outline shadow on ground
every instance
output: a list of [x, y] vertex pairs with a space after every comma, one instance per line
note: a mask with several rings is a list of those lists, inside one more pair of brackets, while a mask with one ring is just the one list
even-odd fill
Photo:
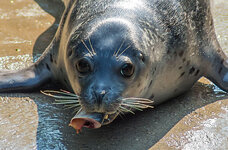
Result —
[[[153, 109], [149, 109], [142, 112], [138, 112], [134, 115], [128, 114], [125, 116], [119, 117], [112, 123], [106, 126], [103, 126], [99, 129], [94, 130], [88, 129], [83, 129], [83, 132], [77, 135], [74, 129], [68, 126], [70, 119], [75, 114], [72, 114], [73, 110], [64, 110], [62, 106], [53, 104], [54, 100], [39, 93], [23, 94], [24, 93], [6, 94], [1, 94], [0, 96], [4, 99], [16, 97], [19, 99], [20, 97], [24, 98], [28, 97], [36, 103], [38, 115], [34, 118], [37, 114], [32, 115], [31, 121], [25, 122], [23, 123], [25, 128], [20, 129], [17, 135], [19, 137], [26, 133], [30, 126], [36, 126], [36, 118], [38, 121], [38, 125], [36, 137], [36, 145], [38, 149], [89, 149], [102, 149], [100, 150], [106, 149], [113, 150], [117, 149], [122, 150], [132, 149], [137, 150], [148, 149], [161, 139], [168, 132], [184, 117], [199, 108], [203, 107], [220, 99], [223, 99], [228, 97], [227, 95], [221, 92], [217, 93], [213, 92], [213, 86], [203, 84], [198, 82], [189, 92], [179, 97], [157, 106]], [[13, 116], [17, 115], [19, 111], [23, 116], [28, 113], [34, 113], [34, 110], [21, 110], [10, 114]], [[20, 148], [20, 139], [14, 142]], [[15, 105], [22, 102], [23, 101], [17, 101]], [[29, 120], [25, 116], [24, 120]]]
[[58, 25], [60, 21], [62, 14], [65, 8], [64, 3], [60, 0], [34, 0], [44, 11], [51, 15], [55, 18], [55, 20], [51, 27], [50, 27], [38, 37], [34, 45], [33, 50], [33, 56], [39, 54], [43, 53], [43, 52], [50, 43], [53, 38], [58, 27]]

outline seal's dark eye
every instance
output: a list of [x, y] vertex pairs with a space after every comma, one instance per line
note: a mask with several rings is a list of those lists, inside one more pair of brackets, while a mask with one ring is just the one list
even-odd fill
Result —
[[129, 63], [127, 63], [123, 65], [120, 72], [123, 77], [127, 78], [131, 77], [134, 73], [134, 68], [133, 64]]
[[82, 74], [84, 74], [88, 73], [92, 71], [91, 64], [92, 63], [88, 62], [90, 61], [84, 58], [83, 58], [79, 60], [76, 65], [76, 68], [78, 71], [79, 72]]

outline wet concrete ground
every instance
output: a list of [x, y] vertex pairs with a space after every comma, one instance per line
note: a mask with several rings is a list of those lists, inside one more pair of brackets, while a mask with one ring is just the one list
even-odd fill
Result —
[[[75, 134], [75, 130], [68, 126], [70, 120], [73, 115], [70, 110], [64, 110], [63, 106], [53, 104], [54, 99], [44, 96], [38, 92], [30, 93], [6, 93], [0, 94], [0, 149], [100, 149], [116, 149], [123, 150], [132, 149], [136, 150], [149, 149], [221, 149], [228, 149], [228, 95], [217, 88], [213, 85], [209, 84], [207, 80], [201, 79], [190, 91], [183, 95], [158, 106], [153, 109], [149, 109], [142, 112], [137, 112], [136, 115], [128, 114], [122, 118], [118, 118], [111, 124], [95, 130], [84, 129], [82, 133], [78, 135]], [[0, 0], [0, 69], [9, 69], [13, 70], [20, 69], [29, 65], [34, 61], [45, 48], [53, 36], [59, 21], [59, 16], [63, 9], [63, 4], [58, 0], [37, 0], [33, 1], [29, 0]], [[214, 3], [214, 13], [218, 38], [224, 50], [228, 53], [228, 2], [225, 0], [216, 0]]]

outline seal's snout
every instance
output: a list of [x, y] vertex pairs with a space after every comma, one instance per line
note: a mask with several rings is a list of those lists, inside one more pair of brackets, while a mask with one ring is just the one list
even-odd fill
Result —
[[76, 129], [77, 133], [79, 133], [83, 127], [95, 129], [98, 128], [100, 128], [103, 123], [105, 115], [106, 114], [100, 113], [88, 113], [82, 110], [78, 112], [72, 119], [69, 125], [70, 126], [71, 126]]
[[107, 92], [106, 90], [101, 90], [97, 91], [94, 91], [94, 96], [95, 94], [96, 100], [98, 105], [101, 105], [105, 95]]

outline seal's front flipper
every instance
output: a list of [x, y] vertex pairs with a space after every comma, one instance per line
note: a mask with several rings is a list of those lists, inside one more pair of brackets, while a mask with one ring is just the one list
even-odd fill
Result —
[[39, 87], [48, 81], [51, 81], [54, 76], [52, 71], [55, 70], [55, 65], [53, 65], [54, 57], [52, 52], [58, 49], [55, 38], [53, 40], [40, 57], [35, 64], [34, 64], [29, 67], [22, 70], [16, 71], [4, 71], [0, 70], [0, 92], [21, 92], [32, 91], [36, 90], [35, 88]]
[[44, 68], [43, 63], [36, 63], [28, 68], [18, 71], [10, 71], [4, 72], [6, 71], [0, 71], [0, 92], [6, 92], [29, 91], [34, 90], [34, 88], [41, 86], [43, 83], [51, 78], [51, 73], [49, 70], [49, 69]]
[[201, 66], [205, 69], [205, 74], [204, 76], [206, 77], [214, 83], [220, 88], [225, 91], [228, 92], [228, 59], [226, 55], [223, 52], [217, 40], [215, 40], [215, 41], [211, 47], [212, 48], [210, 52], [207, 56], [206, 59], [207, 61], [205, 66]]
[[211, 72], [210, 75], [209, 75], [206, 77], [218, 86], [218, 87], [227, 92], [228, 92], [228, 60], [226, 57], [226, 60], [220, 60], [220, 64], [219, 62], [215, 67], [214, 65], [214, 72]]

